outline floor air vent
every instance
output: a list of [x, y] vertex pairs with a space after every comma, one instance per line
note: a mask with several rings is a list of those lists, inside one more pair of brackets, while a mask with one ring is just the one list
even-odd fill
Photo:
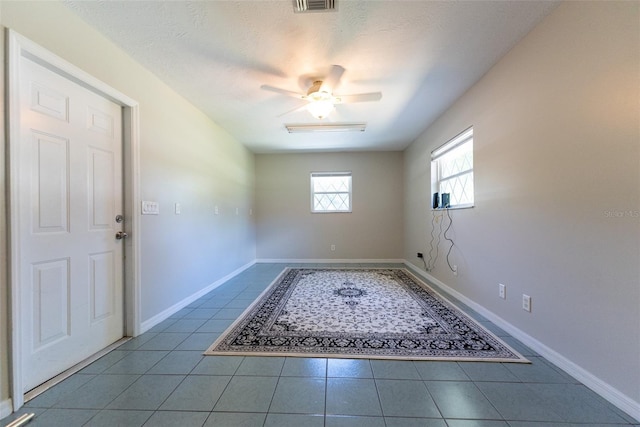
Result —
[[309, 12], [313, 12], [332, 11], [336, 10], [336, 0], [293, 0], [294, 7], [294, 11], [298, 13]]

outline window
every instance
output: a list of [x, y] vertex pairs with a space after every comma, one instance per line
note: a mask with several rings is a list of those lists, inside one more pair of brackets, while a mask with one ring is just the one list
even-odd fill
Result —
[[347, 212], [351, 212], [351, 185], [352, 179], [351, 172], [319, 172], [317, 173], [311, 173], [311, 212], [316, 213]]
[[[473, 128], [469, 128], [445, 144], [433, 151], [431, 155], [432, 193], [439, 193], [440, 197], [439, 207], [461, 208], [474, 206], [473, 145]], [[442, 195], [449, 193], [449, 205], [445, 206], [447, 198]]]

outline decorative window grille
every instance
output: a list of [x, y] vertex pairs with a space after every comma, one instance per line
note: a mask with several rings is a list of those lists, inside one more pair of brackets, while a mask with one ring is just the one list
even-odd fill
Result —
[[459, 208], [472, 207], [474, 203], [473, 145], [473, 144], [473, 128], [469, 128], [431, 153], [432, 193], [439, 193], [441, 198], [443, 193], [449, 193], [450, 201], [449, 207], [440, 205], [440, 207]]
[[351, 172], [315, 172], [311, 174], [311, 212], [316, 213], [351, 212], [352, 207], [351, 203], [352, 189], [351, 190], [352, 177]]

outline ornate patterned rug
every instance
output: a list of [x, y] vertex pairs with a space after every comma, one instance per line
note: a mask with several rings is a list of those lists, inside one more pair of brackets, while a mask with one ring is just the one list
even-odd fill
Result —
[[287, 268], [252, 304], [206, 351], [204, 355], [241, 355], [428, 360], [523, 362], [527, 360], [501, 340], [403, 268], [367, 269]]

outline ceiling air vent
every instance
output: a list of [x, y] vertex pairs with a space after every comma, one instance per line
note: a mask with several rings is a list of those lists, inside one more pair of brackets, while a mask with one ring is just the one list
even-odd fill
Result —
[[298, 13], [307, 12], [313, 12], [332, 11], [336, 10], [336, 0], [293, 0], [294, 6], [294, 11]]

